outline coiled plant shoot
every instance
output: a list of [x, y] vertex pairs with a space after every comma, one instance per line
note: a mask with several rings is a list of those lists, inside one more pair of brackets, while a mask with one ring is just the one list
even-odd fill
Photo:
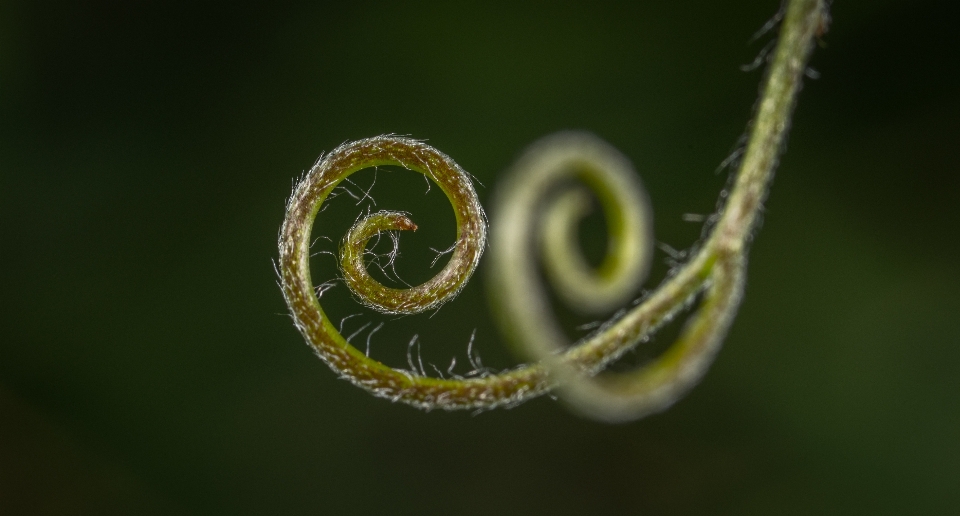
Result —
[[[279, 238], [279, 269], [283, 292], [297, 328], [323, 361], [341, 377], [379, 397], [426, 409], [485, 409], [513, 405], [554, 390], [577, 412], [606, 421], [632, 420], [667, 408], [701, 380], [719, 349], [741, 301], [750, 239], [782, 149], [813, 42], [828, 26], [827, 6], [825, 0], [790, 0], [779, 15], [780, 31], [736, 175], [709, 233], [694, 254], [641, 303], [629, 307], [629, 296], [646, 272], [653, 241], [648, 200], [626, 158], [595, 137], [580, 133], [560, 133], [537, 142], [522, 156], [500, 187], [490, 228], [492, 271], [490, 283], [496, 315], [508, 339], [533, 362], [498, 374], [469, 378], [440, 378], [384, 365], [348, 343], [323, 311], [312, 283], [309, 265], [311, 235], [316, 214], [333, 189], [352, 174], [366, 168], [393, 164], [423, 174], [442, 189], [453, 208], [458, 233], [448, 264], [429, 281], [405, 290], [384, 286], [366, 273], [363, 255], [367, 241], [381, 231], [416, 229], [414, 222], [404, 213], [381, 211], [362, 218], [347, 234], [341, 249], [341, 266], [345, 282], [364, 304], [388, 314], [406, 314], [432, 310], [455, 296], [472, 276], [487, 243], [487, 222], [469, 177], [450, 157], [416, 139], [384, 135], [344, 144], [320, 159], [293, 191]], [[599, 198], [610, 228], [610, 244], [606, 260], [595, 271], [579, 256], [570, 229], [579, 219], [584, 193], [576, 189], [546, 198], [556, 182], [577, 178]], [[586, 338], [571, 345], [550, 313], [535, 261], [537, 236], [542, 235], [544, 266], [560, 298], [575, 308], [591, 314], [618, 305], [630, 308]], [[652, 362], [626, 373], [604, 373], [604, 367], [643, 341], [697, 296], [701, 302], [674, 343]]]

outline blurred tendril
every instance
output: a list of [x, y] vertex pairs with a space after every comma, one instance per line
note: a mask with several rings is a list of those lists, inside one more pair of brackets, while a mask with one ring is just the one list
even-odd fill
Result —
[[[474, 272], [487, 241], [486, 218], [468, 175], [451, 158], [417, 139], [385, 135], [344, 144], [321, 158], [295, 187], [279, 237], [279, 269], [283, 292], [296, 326], [323, 361], [343, 378], [375, 395], [426, 409], [484, 409], [513, 405], [554, 390], [578, 413], [606, 421], [626, 421], [665, 409], [701, 380], [716, 354], [741, 301], [749, 241], [781, 151], [813, 43], [827, 28], [829, 17], [825, 0], [790, 0], [774, 20], [781, 20], [778, 40], [765, 77], [765, 82], [733, 183], [700, 246], [657, 289], [579, 342], [571, 343], [558, 326], [538, 274], [536, 255], [541, 257], [546, 274], [559, 298], [575, 310], [592, 315], [626, 305], [646, 275], [653, 247], [651, 212], [647, 196], [627, 159], [609, 145], [586, 133], [562, 133], [539, 140], [520, 158], [498, 190], [491, 230], [492, 270], [489, 283], [494, 311], [509, 340], [535, 362], [500, 373], [448, 378], [427, 377], [423, 368], [397, 369], [386, 366], [349, 344], [323, 311], [311, 279], [309, 265], [312, 224], [322, 204], [338, 184], [360, 169], [394, 164], [422, 174], [439, 186], [450, 202], [456, 218], [457, 236], [448, 264], [426, 283], [402, 290], [384, 286], [368, 274], [363, 256], [369, 239], [384, 231], [417, 229], [406, 213], [381, 211], [365, 216], [350, 229], [341, 246], [341, 269], [346, 284], [365, 305], [387, 314], [410, 314], [434, 309], [456, 296]], [[701, 300], [676, 341], [660, 356], [636, 370], [623, 373], [603, 372], [606, 366], [643, 341], [699, 296]], [[600, 201], [609, 231], [607, 255], [596, 271], [584, 260], [577, 245], [576, 228], [589, 202], [590, 191]], [[581, 186], [559, 188], [577, 179]]]

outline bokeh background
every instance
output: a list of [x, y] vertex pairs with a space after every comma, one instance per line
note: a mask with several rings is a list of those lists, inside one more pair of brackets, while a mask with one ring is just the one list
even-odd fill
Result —
[[[960, 274], [957, 209], [960, 204], [960, 106], [954, 1], [836, 1], [833, 26], [811, 64], [822, 76], [806, 82], [785, 156], [752, 251], [746, 299], [724, 349], [703, 383], [666, 413], [613, 427], [579, 418], [548, 398], [484, 414], [423, 412], [376, 399], [338, 379], [310, 351], [287, 317], [271, 261], [291, 182], [323, 152], [347, 140], [391, 132], [427, 139], [479, 178], [481, 199], [488, 203], [501, 172], [534, 139], [561, 129], [587, 129], [610, 141], [633, 160], [653, 199], [657, 240], [679, 250], [694, 244], [701, 230], [682, 215], [710, 213], [727, 178], [716, 167], [734, 148], [749, 118], [762, 72], [741, 72], [770, 38], [749, 38], [780, 7], [777, 0], [730, 2], [274, 2], [261, 4], [100, 0], [84, 2], [2, 2], [0, 15], [0, 514], [956, 514], [960, 507]], [[477, 278], [459, 299], [432, 316], [383, 319], [361, 310], [341, 286], [323, 298], [332, 317], [362, 314], [345, 322], [347, 334], [372, 320], [386, 323], [372, 339], [373, 355], [399, 367], [411, 335], [421, 335], [424, 359], [443, 368], [454, 355], [463, 363], [471, 331], [485, 364], [500, 368], [517, 364], [489, 320], [482, 279]], [[402, 237], [399, 274], [410, 282], [429, 278], [432, 252], [452, 243], [454, 226], [446, 201], [414, 174], [381, 171], [372, 194], [379, 208], [409, 209], [422, 230]], [[343, 195], [319, 218], [318, 231], [336, 241], [365, 205]], [[321, 253], [312, 262], [317, 281], [335, 277], [334, 260]], [[604, 238], [591, 229], [583, 240], [594, 257]], [[659, 250], [650, 288], [662, 277], [668, 255]], [[357, 177], [357, 193], [374, 180], [368, 171]], [[336, 248], [321, 239], [317, 251]]]

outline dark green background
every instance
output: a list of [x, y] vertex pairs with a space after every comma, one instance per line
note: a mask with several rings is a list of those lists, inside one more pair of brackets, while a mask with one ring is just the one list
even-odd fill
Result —
[[[734, 147], [748, 120], [761, 74], [740, 72], [767, 40], [747, 45], [750, 36], [778, 7], [779, 1], [715, 2], [364, 3], [277, 2], [261, 5], [104, 1], [2, 3], [0, 14], [0, 514], [956, 514], [960, 509], [960, 282], [958, 258], [960, 106], [957, 58], [955, 2], [837, 1], [834, 26], [813, 59], [823, 78], [805, 83], [791, 138], [752, 250], [746, 299], [722, 353], [703, 383], [667, 413], [616, 427], [580, 419], [549, 399], [483, 414], [422, 412], [372, 397], [338, 379], [309, 350], [287, 317], [271, 263], [290, 183], [322, 153], [343, 141], [390, 132], [427, 139], [486, 184], [479, 196], [488, 203], [499, 173], [534, 139], [561, 129], [590, 129], [632, 158], [654, 201], [657, 240], [682, 249], [696, 241], [700, 225], [681, 221], [683, 213], [710, 213], [726, 177], [713, 171]], [[516, 363], [489, 322], [480, 278], [437, 315], [390, 319], [373, 340], [374, 354], [399, 367], [410, 335], [421, 334], [426, 360], [442, 365], [463, 352], [472, 329], [485, 362], [503, 368]], [[453, 218], [442, 197], [411, 173], [383, 174], [373, 192], [380, 208], [409, 208], [423, 230], [403, 237], [400, 275], [417, 282], [429, 277], [430, 246], [444, 248], [453, 238]], [[361, 208], [340, 197], [320, 230], [337, 241]], [[324, 302], [335, 318], [361, 311], [340, 286]], [[333, 261], [321, 254], [312, 261], [317, 278], [333, 277]]]

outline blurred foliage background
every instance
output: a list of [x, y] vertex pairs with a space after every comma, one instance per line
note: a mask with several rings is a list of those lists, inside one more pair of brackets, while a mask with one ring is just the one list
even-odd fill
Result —
[[[336, 378], [310, 351], [288, 320], [271, 261], [291, 182], [323, 152], [346, 140], [392, 132], [426, 139], [479, 178], [481, 200], [488, 201], [501, 171], [535, 138], [562, 129], [589, 129], [632, 158], [653, 200], [657, 240], [680, 250], [696, 242], [701, 228], [681, 215], [711, 213], [726, 176], [714, 172], [745, 130], [762, 72], [741, 72], [769, 39], [749, 43], [750, 37], [778, 8], [778, 0], [731, 2], [406, 2], [400, 3], [279, 1], [266, 4], [97, 0], [86, 2], [3, 2], [0, 6], [0, 514], [946, 514], [960, 511], [960, 340], [957, 209], [960, 204], [960, 83], [955, 62], [957, 5], [949, 1], [836, 1], [833, 27], [811, 63], [823, 76], [805, 83], [790, 141], [753, 248], [745, 303], [720, 356], [704, 382], [669, 412], [615, 427], [581, 419], [548, 398], [490, 413], [424, 413], [372, 397]], [[399, 367], [410, 336], [421, 335], [425, 360], [442, 367], [463, 352], [474, 328], [483, 361], [497, 368], [517, 364], [490, 323], [481, 278], [476, 278], [459, 299], [434, 315], [378, 320], [337, 287], [323, 301], [333, 317], [362, 313], [346, 323], [346, 334], [373, 319], [387, 324], [372, 340], [375, 355]], [[429, 278], [431, 253], [452, 243], [454, 225], [446, 200], [414, 174], [382, 172], [372, 193], [380, 208], [409, 209], [423, 230], [402, 237], [399, 274], [410, 282]], [[317, 231], [336, 241], [364, 206], [342, 195], [318, 221]], [[311, 262], [318, 282], [336, 274], [333, 260], [321, 253]], [[662, 277], [668, 255], [659, 252], [650, 288]], [[367, 172], [356, 180], [364, 190], [373, 179]]]

